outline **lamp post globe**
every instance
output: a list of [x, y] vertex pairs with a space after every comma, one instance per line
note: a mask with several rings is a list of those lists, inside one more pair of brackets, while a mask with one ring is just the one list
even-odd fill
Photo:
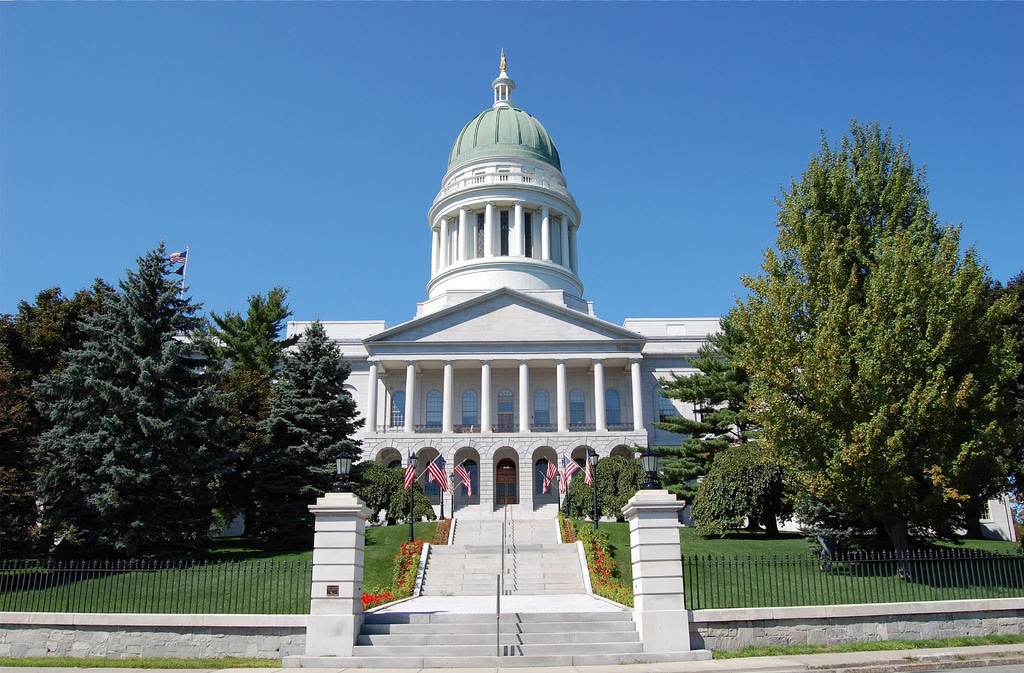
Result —
[[652, 448], [648, 448], [640, 456], [645, 477], [641, 487], [642, 490], [654, 490], [662, 488], [659, 475], [659, 469], [660, 459], [657, 453]]
[[335, 492], [342, 493], [346, 493], [351, 491], [350, 482], [350, 473], [354, 457], [347, 449], [342, 448], [335, 457], [337, 480], [335, 484]]

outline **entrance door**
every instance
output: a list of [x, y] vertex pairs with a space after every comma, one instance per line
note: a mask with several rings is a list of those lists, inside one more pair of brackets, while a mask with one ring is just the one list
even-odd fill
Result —
[[503, 459], [498, 464], [496, 470], [496, 504], [501, 505], [518, 503], [518, 495], [516, 485], [516, 465], [511, 459]]

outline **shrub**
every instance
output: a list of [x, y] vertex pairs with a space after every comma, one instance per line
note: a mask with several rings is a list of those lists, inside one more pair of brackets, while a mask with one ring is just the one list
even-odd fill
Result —
[[443, 519], [438, 522], [434, 537], [431, 544], [436, 546], [447, 545], [450, 532], [451, 523], [451, 519]]
[[617, 575], [613, 558], [609, 548], [608, 534], [604, 531], [595, 531], [591, 528], [583, 527], [577, 533], [579, 539], [583, 542], [588, 564], [593, 590], [598, 595], [629, 606], [633, 606], [633, 592], [631, 587], [625, 587]]
[[396, 599], [410, 596], [414, 586], [422, 552], [422, 548], [425, 541], [417, 540], [418, 541], [402, 543], [400, 551], [395, 557], [393, 576], [394, 594]]

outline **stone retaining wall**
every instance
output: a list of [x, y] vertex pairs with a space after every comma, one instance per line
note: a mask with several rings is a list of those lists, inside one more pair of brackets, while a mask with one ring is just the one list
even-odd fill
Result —
[[889, 640], [913, 640], [997, 634], [1018, 635], [1024, 632], [1024, 599], [1006, 599], [950, 601], [822, 606], [689, 611], [691, 648], [695, 649], [734, 650], [749, 646], [781, 645], [832, 644]]
[[229, 656], [275, 659], [304, 653], [307, 615], [176, 615], [118, 614], [16, 613], [0, 612], [0, 656], [16, 657], [47, 656], [99, 657], [116, 659], [138, 657], [209, 658]]

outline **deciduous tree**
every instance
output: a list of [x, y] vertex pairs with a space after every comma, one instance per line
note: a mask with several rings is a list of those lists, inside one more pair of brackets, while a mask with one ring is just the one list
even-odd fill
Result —
[[1018, 371], [1005, 325], [1011, 303], [986, 297], [987, 273], [973, 249], [961, 255], [959, 228], [940, 225], [930, 207], [923, 172], [915, 169], [906, 146], [876, 124], [853, 124], [837, 146], [825, 140], [799, 181], [794, 180], [779, 201], [777, 249], [765, 252], [761, 275], [743, 280], [751, 295], [739, 305], [745, 339], [735, 362], [749, 372], [755, 413], [766, 448], [791, 456], [805, 471], [810, 490], [847, 511], [864, 513], [883, 525], [895, 549], [907, 549], [911, 532], [952, 536], [963, 523], [963, 502], [983, 500], [1005, 489], [1014, 456], [1012, 436], [1019, 425], [1008, 409], [1006, 389]]

